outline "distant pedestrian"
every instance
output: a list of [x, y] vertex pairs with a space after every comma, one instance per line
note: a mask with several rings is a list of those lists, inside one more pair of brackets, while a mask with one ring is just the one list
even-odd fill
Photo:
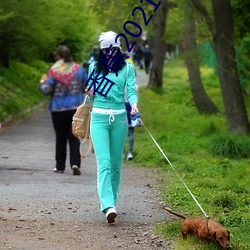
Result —
[[[134, 129], [135, 129], [131, 124], [131, 106], [125, 94], [125, 102], [127, 114], [128, 124], [128, 132], [127, 136], [128, 146], [128, 150], [126, 159], [128, 160], [132, 160], [134, 158], [133, 154], [134, 142]], [[130, 56], [127, 60], [126, 58], [126, 62], [130, 62], [133, 66], [134, 64], [134, 62], [132, 58]], [[126, 50], [126, 55], [129, 55], [127, 51]], [[136, 69], [135, 71], [135, 77], [136, 75]], [[137, 84], [136, 86], [136, 91], [137, 89]], [[138, 93], [137, 91], [137, 95], [138, 97]], [[125, 149], [124, 152], [125, 154]]]
[[134, 139], [134, 127], [132, 127], [131, 122], [131, 106], [127, 100], [125, 103], [126, 107], [128, 123], [128, 132], [127, 136], [128, 142], [128, 151], [126, 159], [128, 160], [132, 160], [134, 156], [133, 155]]
[[87, 66], [89, 67], [89, 65], [95, 61], [95, 59], [96, 61], [99, 55], [99, 46], [95, 46], [91, 49], [93, 50], [90, 52], [89, 58], [87, 62]]
[[67, 145], [67, 141], [69, 141], [70, 161], [70, 165], [73, 171], [73, 175], [81, 175], [80, 169], [81, 161], [79, 150], [80, 141], [72, 133], [71, 127], [72, 123], [72, 118], [77, 108], [84, 101], [84, 85], [87, 80], [87, 75], [80, 65], [73, 61], [70, 51], [67, 46], [60, 46], [56, 49], [54, 57], [56, 61], [49, 71], [48, 76], [44, 76], [41, 80], [39, 87], [40, 91], [45, 94], [51, 96], [49, 108], [51, 115], [56, 137], [56, 150], [55, 155], [56, 165], [53, 172], [60, 173], [64, 173], [66, 166]]
[[99, 46], [94, 46], [92, 49], [91, 53], [90, 54], [89, 59], [93, 60], [92, 61], [90, 64], [95, 60], [97, 60], [97, 59], [99, 55]]
[[140, 44], [137, 47], [136, 45], [134, 51], [134, 55], [133, 59], [136, 65], [141, 69], [143, 69], [143, 65], [142, 61], [143, 57], [143, 48]]
[[152, 57], [152, 52], [148, 45], [145, 45], [145, 48], [143, 53], [144, 61], [145, 71], [147, 75], [149, 72], [150, 67], [153, 56]]

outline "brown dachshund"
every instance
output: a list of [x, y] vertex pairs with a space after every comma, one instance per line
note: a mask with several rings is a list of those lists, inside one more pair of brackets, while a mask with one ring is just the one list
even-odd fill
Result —
[[183, 215], [173, 211], [165, 207], [162, 208], [164, 209], [170, 213], [183, 219], [184, 220], [181, 227], [182, 235], [184, 239], [187, 239], [187, 235], [189, 234], [193, 234], [197, 236], [201, 241], [206, 240], [215, 241], [219, 243], [224, 249], [231, 249], [229, 242], [230, 238], [230, 233], [227, 229], [222, 227], [222, 226], [219, 222], [212, 220], [209, 218], [187, 218], [187, 217]]

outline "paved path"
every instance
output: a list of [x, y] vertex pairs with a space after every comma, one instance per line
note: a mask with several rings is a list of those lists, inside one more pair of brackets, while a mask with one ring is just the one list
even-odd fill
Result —
[[[41, 109], [31, 116], [8, 128], [0, 129], [0, 230], [6, 232], [0, 234], [0, 249], [30, 249], [29, 244], [34, 243], [36, 247], [31, 249], [56, 249], [53, 244], [53, 237], [46, 245], [36, 238], [30, 238], [22, 231], [23, 227], [12, 226], [13, 219], [22, 218], [22, 221], [27, 221], [41, 232], [46, 229], [33, 225], [34, 221], [42, 223], [47, 220], [58, 223], [91, 223], [93, 231], [105, 231], [107, 226], [104, 215], [100, 213], [99, 201], [96, 186], [96, 162], [94, 154], [82, 160], [82, 176], [73, 176], [68, 162], [65, 174], [57, 174], [52, 171], [55, 165], [54, 156], [54, 133], [49, 112], [46, 108]], [[166, 220], [167, 216], [159, 207], [158, 193], [152, 188], [158, 181], [159, 177], [155, 170], [124, 165], [122, 182], [119, 201], [117, 205], [118, 215], [116, 224], [122, 225], [124, 234], [134, 234], [147, 224], [140, 237], [144, 239], [143, 232], [153, 229], [153, 224]], [[86, 235], [83, 234], [81, 238], [85, 239], [82, 243], [89, 249], [99, 249], [109, 245], [99, 234], [99, 240], [92, 240], [92, 243], [86, 242]], [[116, 249], [120, 245], [127, 249], [137, 249], [139, 244], [132, 239], [124, 236], [123, 243], [116, 239], [118, 243], [106, 249]], [[72, 242], [69, 239], [66, 243], [66, 248], [60, 247], [57, 249], [86, 249], [82, 247], [72, 246]], [[154, 249], [153, 245], [149, 246], [152, 240], [139, 247], [143, 249]], [[138, 84], [142, 84], [147, 77], [143, 74], [138, 76]], [[136, 225], [133, 230], [126, 230], [132, 225]], [[92, 233], [90, 226], [87, 232]], [[19, 239], [14, 235], [19, 234]]]
[[[96, 162], [94, 153], [82, 160], [82, 176], [73, 176], [68, 162], [65, 174], [57, 174], [52, 171], [55, 165], [54, 156], [54, 134], [49, 113], [46, 107], [15, 126], [0, 133], [0, 192], [1, 201], [6, 201], [0, 206], [3, 208], [15, 207], [16, 203], [26, 203], [33, 197], [36, 201], [33, 208], [36, 209], [38, 201], [40, 210], [41, 206], [46, 207], [48, 203], [52, 204], [55, 198], [66, 204], [65, 199], [74, 200], [74, 206], [78, 207], [78, 213], [67, 214], [63, 216], [69, 216], [73, 219], [77, 219], [85, 217], [86, 220], [104, 220], [103, 216], [99, 212], [99, 201], [96, 188]], [[162, 215], [153, 213], [149, 214], [153, 206], [150, 201], [146, 205], [147, 195], [144, 191], [150, 189], [148, 186], [153, 183], [144, 178], [142, 180], [137, 174], [142, 175], [147, 174], [147, 169], [143, 169], [133, 168], [125, 165], [123, 171], [123, 181], [121, 191], [121, 201], [118, 206], [122, 212], [120, 218], [133, 221], [134, 219], [144, 222], [157, 221], [162, 219]], [[144, 210], [145, 206], [149, 206], [148, 216], [138, 216], [146, 213], [142, 212], [137, 212], [128, 216], [123, 214], [128, 206], [133, 207], [136, 202], [138, 205], [138, 210]], [[24, 205], [22, 213], [28, 216], [31, 211], [26, 209]], [[52, 215], [59, 218], [63, 215], [59, 211]], [[88, 214], [83, 211], [89, 210]], [[135, 199], [129, 197], [134, 197]]]
[[148, 80], [149, 76], [145, 74], [143, 70], [141, 70], [138, 68], [136, 68], [136, 72], [137, 76], [136, 78], [136, 82], [139, 88], [140, 87], [146, 87], [148, 83]]

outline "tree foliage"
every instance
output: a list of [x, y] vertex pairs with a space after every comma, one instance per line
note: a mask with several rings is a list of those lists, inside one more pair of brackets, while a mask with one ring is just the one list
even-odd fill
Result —
[[[124, 1], [120, 0], [94, 0], [92, 4], [98, 18], [98, 22], [102, 25], [103, 31], [112, 30], [118, 33], [124, 34], [127, 38], [129, 43], [135, 42], [138, 44], [143, 42], [140, 36], [134, 37], [126, 33], [124, 26], [125, 22], [130, 21], [134, 22], [140, 26], [143, 31], [149, 34], [148, 38], [146, 42], [149, 44], [153, 36], [153, 23], [155, 19], [159, 12], [154, 12], [154, 8], [151, 4], [144, 0], [143, 2], [131, 0]], [[126, 26], [129, 31], [134, 34], [138, 34], [138, 28], [131, 24], [127, 24]], [[152, 17], [147, 25], [145, 24], [143, 14], [140, 10], [133, 10], [137, 7], [142, 8], [145, 13], [146, 20], [148, 20], [152, 14]], [[124, 38], [120, 38], [123, 49], [126, 50], [126, 44]]]
[[29, 0], [24, 1], [10, 0], [2, 0], [0, 3], [0, 10], [1, 14], [0, 23], [0, 63], [8, 68], [10, 60], [17, 59], [26, 62], [36, 59], [48, 60], [52, 52], [58, 45], [63, 43], [69, 46], [72, 51], [73, 55], [76, 59], [80, 59], [83, 55], [85, 49], [89, 49], [90, 45], [96, 36], [94, 27], [95, 25], [95, 20], [88, 18], [90, 13], [87, 9], [88, 1], [82, 0], [69, 2], [61, 0], [39, 0], [35, 1]]
[[174, 44], [178, 44], [180, 40], [181, 40], [183, 36], [184, 22], [184, 17], [183, 12], [181, 6], [181, 2], [178, 2], [176, 8], [173, 8], [169, 10], [168, 17], [166, 21], [166, 28], [167, 26], [165, 33], [164, 38], [167, 43]]
[[247, 11], [250, 7], [250, 1], [244, 0], [233, 0], [232, 3], [234, 18], [234, 26], [235, 30], [236, 42], [238, 53], [238, 65], [240, 76], [241, 83], [244, 89], [245, 93], [249, 96], [250, 96], [250, 84], [249, 80], [250, 76], [250, 24], [250, 13]]
[[246, 10], [249, 10], [250, 8], [250, 1], [248, 0], [233, 0], [232, 2], [232, 6], [233, 10], [235, 27], [235, 32], [236, 38], [240, 38], [240, 39], [250, 35], [250, 13]]

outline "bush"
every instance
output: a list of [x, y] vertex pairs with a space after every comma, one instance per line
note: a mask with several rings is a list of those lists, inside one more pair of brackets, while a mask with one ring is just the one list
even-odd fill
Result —
[[229, 135], [223, 136], [223, 135], [213, 139], [211, 145], [211, 150], [213, 154], [233, 159], [248, 158], [249, 158], [250, 154], [250, 150], [249, 141], [247, 143], [247, 138], [242, 138], [238, 136], [234, 135]]
[[220, 192], [222, 193], [216, 194], [211, 198], [211, 199], [210, 203], [215, 206], [223, 208], [227, 208], [232, 209], [236, 207], [237, 205], [235, 200], [232, 194], [233, 193], [224, 192]]

